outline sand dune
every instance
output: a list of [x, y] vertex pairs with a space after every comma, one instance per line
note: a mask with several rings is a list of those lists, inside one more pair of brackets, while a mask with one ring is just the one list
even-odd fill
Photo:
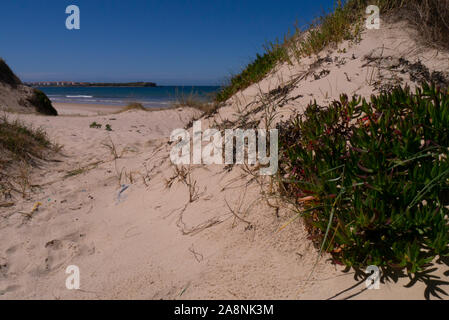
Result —
[[[383, 282], [380, 290], [367, 290], [363, 280], [352, 271], [345, 273], [342, 267], [332, 265], [324, 255], [311, 273], [318, 256], [299, 218], [282, 231], [278, 230], [295, 215], [273, 198], [262, 197], [260, 193], [269, 190], [269, 178], [253, 177], [241, 166], [226, 167], [197, 165], [183, 168], [181, 173], [170, 163], [168, 138], [172, 129], [185, 127], [198, 112], [192, 109], [176, 109], [149, 112], [141, 111], [114, 113], [114, 107], [92, 107], [56, 104], [60, 117], [9, 114], [35, 126], [42, 126], [53, 140], [63, 145], [62, 154], [32, 173], [30, 179], [35, 187], [26, 199], [16, 198], [14, 207], [0, 209], [0, 299], [26, 298], [31, 299], [323, 299], [331, 298], [380, 299], [411, 299], [436, 298], [430, 281], [419, 281], [408, 289], [404, 286], [411, 281], [406, 277]], [[449, 54], [421, 46], [415, 42], [414, 32], [403, 23], [385, 25], [381, 30], [365, 30], [359, 43], [344, 42], [339, 47], [290, 65], [281, 65], [261, 82], [237, 94], [212, 116], [201, 118], [203, 127], [218, 128], [231, 121], [237, 127], [254, 120], [264, 127], [266, 118], [272, 116], [271, 125], [296, 113], [301, 113], [311, 100], [326, 104], [342, 93], [368, 95], [381, 89], [379, 85], [416, 84], [419, 78], [409, 66], [420, 61], [428, 70], [447, 72], [449, 65]], [[67, 265], [76, 265], [80, 268], [81, 290], [66, 290]], [[432, 274], [444, 280], [448, 267], [443, 264]], [[93, 121], [103, 125], [101, 129], [89, 128]], [[28, 216], [36, 202], [41, 202], [39, 209]], [[277, 88], [286, 88], [281, 96], [275, 93]], [[111, 124], [112, 132], [104, 130], [105, 124]], [[115, 148], [119, 157], [115, 159], [111, 148]], [[447, 283], [440, 287], [448, 292]]]

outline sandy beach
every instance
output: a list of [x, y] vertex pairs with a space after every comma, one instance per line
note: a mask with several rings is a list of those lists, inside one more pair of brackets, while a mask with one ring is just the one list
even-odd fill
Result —
[[119, 112], [126, 106], [106, 105], [84, 104], [64, 103], [53, 103], [54, 107], [58, 110], [58, 115], [88, 115], [105, 114]]
[[[184, 126], [196, 111], [184, 109], [148, 112], [139, 111], [95, 116], [60, 116], [53, 118], [31, 115], [21, 115], [21, 119], [45, 128], [51, 137], [64, 145], [62, 154], [30, 177], [36, 191], [10, 209], [2, 210], [0, 245], [2, 258], [2, 283], [0, 289], [1, 299], [25, 298], [30, 299], [309, 299], [345, 298], [349, 296], [365, 299], [422, 299], [426, 290], [425, 283], [418, 283], [411, 289], [403, 287], [409, 280], [404, 278], [382, 284], [382, 290], [367, 290], [353, 272], [344, 273], [343, 268], [330, 264], [324, 256], [311, 276], [312, 267], [317, 257], [317, 252], [310, 242], [300, 220], [293, 222], [290, 227], [278, 233], [279, 228], [291, 218], [291, 213], [282, 208], [275, 216], [273, 208], [261, 201], [259, 188], [238, 167], [227, 173], [221, 166], [186, 168], [186, 175], [196, 182], [197, 200], [189, 201], [190, 187], [176, 177], [175, 168], [168, 159], [167, 137], [172, 129]], [[66, 269], [70, 264], [80, 267], [81, 290], [65, 289]], [[91, 121], [112, 124], [113, 132], [88, 128]], [[121, 158], [115, 159], [107, 145], [112, 141]], [[69, 106], [77, 114], [83, 114], [86, 106]], [[37, 202], [42, 203], [30, 218], [23, 214], [31, 211]], [[104, 110], [102, 106], [88, 108], [90, 112]], [[434, 274], [442, 276], [445, 268]]]
[[[281, 64], [263, 80], [236, 94], [212, 115], [204, 115], [198, 110], [190, 108], [176, 108], [152, 111], [132, 110], [119, 113], [122, 107], [54, 103], [59, 115], [54, 117], [6, 112], [7, 117], [44, 129], [51, 140], [61, 146], [61, 152], [28, 173], [26, 179], [31, 187], [24, 197], [15, 197], [13, 206], [0, 208], [0, 299], [426, 299], [449, 298], [435, 287], [448, 291], [447, 274], [449, 267], [440, 261], [434, 261], [435, 268], [428, 277], [413, 279], [402, 273], [381, 278], [380, 290], [368, 290], [361, 275], [331, 262], [327, 253], [318, 259], [318, 250], [312, 243], [301, 219], [293, 219], [297, 214], [270, 194], [270, 179], [252, 175], [245, 166], [197, 165], [174, 166], [170, 160], [170, 134], [174, 129], [185, 128], [195, 119], [201, 119], [203, 128], [224, 128], [230, 121], [237, 127], [255, 121], [263, 128], [267, 118], [272, 119], [271, 127], [293, 115], [301, 114], [311, 100], [325, 105], [343, 93], [356, 93], [366, 97], [376, 91], [375, 80], [380, 79], [386, 84], [390, 79], [414, 86], [408, 69], [400, 64], [401, 59], [413, 62], [420, 60], [431, 70], [449, 70], [449, 57], [447, 53], [420, 46], [415, 40], [414, 31], [401, 24], [385, 24], [381, 30], [364, 31], [362, 40], [357, 43], [346, 41], [334, 48], [292, 64]], [[66, 268], [71, 265], [80, 267], [80, 290], [67, 290], [66, 285]], [[272, 90], [283, 87], [289, 88], [282, 98], [285, 103], [281, 105]], [[404, 72], [382, 68], [387, 63], [396, 63]], [[270, 114], [259, 106], [275, 106]], [[102, 127], [90, 127], [94, 122]], [[105, 130], [107, 124], [112, 131]]]

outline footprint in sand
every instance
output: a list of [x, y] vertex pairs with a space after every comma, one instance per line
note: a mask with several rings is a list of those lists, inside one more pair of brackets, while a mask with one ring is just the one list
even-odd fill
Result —
[[43, 264], [37, 267], [33, 272], [39, 275], [47, 274], [55, 270], [57, 270], [69, 263], [75, 257], [91, 255], [95, 253], [95, 246], [93, 243], [89, 244], [84, 244], [85, 234], [77, 232], [76, 233], [72, 233], [60, 239], [53, 239], [47, 242], [44, 247], [47, 250]]
[[5, 253], [9, 255], [15, 253], [19, 247], [21, 245], [14, 245], [12, 246], [7, 249], [6, 249]]
[[53, 239], [45, 243], [44, 247], [46, 251], [43, 255], [43, 262], [30, 272], [33, 274], [39, 276], [48, 274], [64, 266], [69, 261], [74, 257], [79, 256], [81, 251], [80, 246], [76, 241], [81, 238], [78, 232], [78, 235], [71, 234], [61, 239]]
[[50, 248], [54, 250], [58, 250], [62, 248], [63, 246], [62, 241], [60, 240], [55, 239], [46, 243], [45, 248]]
[[1, 296], [9, 292], [12, 292], [17, 290], [21, 287], [18, 285], [11, 285], [9, 286], [5, 289], [1, 290], [0, 288], [0, 296]]

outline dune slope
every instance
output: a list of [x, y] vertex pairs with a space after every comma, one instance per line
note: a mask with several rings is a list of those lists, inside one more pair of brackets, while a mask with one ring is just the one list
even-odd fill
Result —
[[[436, 288], [449, 292], [445, 275], [449, 267], [442, 263], [432, 274], [438, 278], [420, 278], [409, 287], [404, 287], [412, 281], [404, 275], [386, 279], [379, 290], [366, 290], [363, 278], [329, 262], [326, 256], [321, 257], [316, 267], [317, 250], [308, 239], [301, 220], [297, 219], [279, 231], [296, 214], [269, 194], [269, 179], [254, 175], [243, 166], [200, 165], [177, 167], [170, 162], [168, 137], [173, 129], [185, 127], [198, 112], [185, 109], [149, 112], [133, 111], [117, 114], [79, 116], [69, 115], [52, 118], [34, 115], [18, 115], [22, 120], [45, 128], [50, 136], [64, 146], [62, 154], [29, 176], [34, 192], [28, 192], [25, 199], [15, 196], [14, 206], [0, 209], [0, 298], [99, 299], [116, 298], [137, 299], [325, 299], [329, 298], [398, 299], [448, 298]], [[270, 126], [302, 111], [311, 100], [324, 104], [344, 93], [368, 96], [385, 87], [400, 84], [414, 86], [422, 80], [448, 81], [449, 53], [426, 47], [416, 42], [415, 31], [404, 22], [385, 23], [380, 30], [365, 30], [359, 42], [343, 42], [336, 48], [328, 48], [319, 54], [302, 60], [298, 63], [281, 65], [262, 81], [233, 96], [214, 115], [201, 118], [203, 128], [241, 128]], [[82, 280], [80, 290], [67, 290], [65, 286], [67, 265], [78, 265]], [[113, 132], [88, 127], [93, 122], [111, 125]], [[41, 202], [38, 210], [31, 212], [36, 202]]]

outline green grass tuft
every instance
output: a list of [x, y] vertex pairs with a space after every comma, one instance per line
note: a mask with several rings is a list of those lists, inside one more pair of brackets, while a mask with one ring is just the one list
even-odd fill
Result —
[[252, 84], [260, 81], [281, 61], [285, 60], [287, 55], [287, 51], [285, 47], [276, 45], [274, 46], [262, 55], [258, 54], [255, 60], [251, 63], [239, 74], [231, 78], [230, 83], [219, 91], [216, 96], [216, 101], [223, 102], [239, 91], [246, 88]]
[[2, 154], [8, 154], [13, 157], [13, 160], [23, 160], [29, 163], [34, 158], [44, 159], [45, 150], [46, 151], [54, 147], [49, 140], [45, 131], [41, 128], [36, 129], [28, 126], [18, 120], [11, 121], [5, 116], [0, 119], [0, 147]]

